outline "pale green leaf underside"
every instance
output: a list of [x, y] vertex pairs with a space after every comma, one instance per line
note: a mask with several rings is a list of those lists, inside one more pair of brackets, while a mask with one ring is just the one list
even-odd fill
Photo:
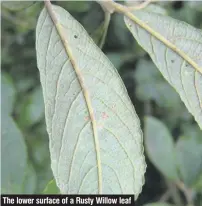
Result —
[[[136, 11], [134, 13], [135, 17], [139, 19], [142, 23], [141, 26], [135, 23], [131, 20], [125, 17], [125, 22], [127, 26], [135, 38], [138, 42], [149, 54], [155, 64], [166, 79], [176, 90], [185, 104], [188, 109], [193, 115], [201, 128], [202, 128], [202, 34], [201, 30], [195, 28], [185, 23], [163, 15], [150, 12], [146, 11]], [[179, 52], [172, 49], [163, 42], [157, 38], [156, 34], [164, 38], [186, 55], [186, 58], [182, 56]], [[155, 33], [150, 32], [145, 29], [144, 25], [151, 28]], [[190, 59], [193, 64], [189, 61]]]
[[140, 123], [123, 83], [118, 73], [111, 63], [101, 51], [93, 42], [83, 27], [66, 11], [60, 7], [54, 6], [54, 12], [64, 32], [67, 44], [72, 51], [73, 57], [82, 75], [83, 80], [89, 94], [97, 127], [95, 128], [98, 137], [99, 147], [96, 154], [95, 138], [92, 128], [92, 122], [89, 116], [89, 111], [86, 102], [84, 93], [80, 85], [79, 80], [52, 21], [45, 9], [41, 12], [36, 29], [36, 40], [37, 60], [44, 97], [45, 107], [46, 122], [50, 140], [51, 165], [56, 182], [62, 193], [73, 193], [94, 194], [98, 193], [99, 184], [98, 179], [98, 175], [97, 152], [100, 156], [100, 166], [102, 186], [102, 193], [107, 194], [126, 193], [135, 194], [136, 198], [140, 192], [144, 182], [145, 162], [143, 154], [143, 150], [142, 135], [140, 127]]

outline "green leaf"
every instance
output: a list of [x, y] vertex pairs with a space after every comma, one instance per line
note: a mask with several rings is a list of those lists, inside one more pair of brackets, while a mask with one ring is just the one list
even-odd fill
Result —
[[180, 137], [176, 145], [176, 149], [177, 161], [180, 173], [184, 183], [189, 187], [191, 187], [197, 180], [202, 173], [202, 144], [201, 135], [197, 137], [192, 136], [188, 137], [190, 138]]
[[14, 103], [16, 95], [16, 91], [11, 78], [8, 74], [4, 73], [2, 73], [1, 86], [2, 87], [1, 90], [2, 94], [1, 95], [1, 101], [2, 105], [1, 108], [4, 113], [11, 114], [13, 110]]
[[202, 172], [200, 176], [201, 177], [199, 177], [193, 186], [193, 188], [197, 191], [202, 194]]
[[2, 151], [1, 152], [2, 156], [1, 161], [1, 185], [2, 193], [9, 194], [22, 193], [22, 187], [25, 176], [25, 172], [27, 163], [27, 155], [26, 146], [22, 135], [20, 131], [11, 117], [10, 117], [6, 114], [5, 113], [2, 117], [2, 130], [1, 147]]
[[[124, 23], [122, 16], [116, 13], [113, 15], [112, 16], [112, 22], [111, 27], [113, 31], [113, 36], [110, 38], [113, 44], [117, 46], [121, 46], [122, 48], [124, 47], [128, 49], [130, 47], [135, 45], [134, 41], [133, 43], [131, 37], [131, 36], [128, 31]], [[110, 36], [110, 31], [109, 34]]]
[[49, 13], [44, 9], [40, 15], [36, 30], [36, 40], [37, 60], [44, 97], [46, 122], [50, 140], [51, 165], [56, 182], [62, 193], [83, 193], [87, 194], [98, 193], [110, 194], [121, 193], [134, 193], [136, 198], [140, 192], [144, 182], [145, 162], [143, 154], [142, 135], [140, 127], [140, 123], [134, 108], [129, 98], [125, 87], [118, 73], [111, 63], [102, 52], [95, 44], [81, 25], [66, 11], [60, 7], [46, 3]]
[[3, 7], [10, 10], [17, 11], [27, 8], [34, 4], [34, 1], [9, 1], [5, 0], [7, 1], [2, 1], [2, 3], [1, 3]]
[[56, 184], [55, 179], [54, 179], [50, 181], [47, 185], [43, 192], [43, 194], [60, 194], [59, 189]]
[[168, 178], [172, 180], [177, 180], [178, 178], [176, 163], [175, 156], [175, 152], [174, 143], [171, 135], [165, 125], [154, 117], [151, 117], [147, 116], [149, 117], [145, 117], [145, 143], [146, 151], [150, 160], [163, 175]]
[[143, 206], [173, 206], [173, 205], [166, 203], [157, 202], [155, 203], [150, 203]]
[[25, 177], [23, 185], [23, 194], [34, 194], [36, 189], [37, 179], [36, 173], [31, 163], [29, 163], [28, 162], [27, 167], [25, 171]]
[[167, 83], [161, 74], [151, 60], [148, 60], [140, 59], [137, 63], [134, 75], [135, 81], [137, 85], [136, 88], [136, 95], [139, 100], [143, 101], [148, 102], [152, 100], [158, 105], [158, 109], [159, 113], [163, 114], [162, 118], [163, 118], [165, 122], [169, 127], [169, 129], [171, 128], [175, 128], [179, 121], [185, 121], [192, 120], [192, 116], [191, 115], [187, 110], [185, 106], [181, 100], [178, 94], [171, 85], [167, 84]]
[[126, 62], [130, 60], [134, 59], [134, 55], [127, 51], [122, 51], [124, 52], [110, 52], [106, 54], [106, 55], [116, 68], [118, 70], [120, 70], [122, 65]]
[[43, 96], [41, 87], [36, 87], [32, 92], [23, 99], [22, 98], [22, 102], [20, 102], [18, 110], [18, 121], [20, 126], [22, 127], [26, 127], [34, 124], [40, 121], [44, 116], [44, 107]]
[[185, 123], [181, 125], [182, 132], [182, 136], [197, 138], [200, 138], [202, 136], [202, 132], [198, 126], [197, 124], [195, 124]]
[[202, 11], [202, 2], [200, 1], [188, 1], [186, 2], [185, 2], [190, 8], [200, 11]]
[[77, 12], [79, 13], [84, 12], [88, 12], [90, 10], [91, 4], [92, 2], [90, 1], [82, 0], [80, 1], [58, 1], [57, 3], [58, 5], [63, 7], [69, 11], [72, 12]]
[[178, 95], [171, 86], [167, 84], [160, 74], [155, 66], [151, 61], [142, 59], [142, 60], [138, 61], [136, 68], [135, 75], [135, 79], [138, 85], [136, 89], [136, 92], [139, 99], [144, 101], [153, 100], [160, 106], [165, 108], [169, 108], [173, 106], [175, 108], [181, 106], [181, 102], [179, 97]]
[[41, 120], [44, 116], [44, 109], [43, 96], [41, 87], [37, 87], [32, 93], [29, 98], [30, 104], [28, 106], [27, 110], [28, 114], [27, 114], [29, 117], [31, 122], [34, 123], [35, 123]]
[[177, 91], [188, 109], [190, 113], [192, 113], [201, 129], [202, 127], [202, 58], [201, 60], [202, 52], [202, 34], [201, 30], [195, 28], [185, 23], [163, 15], [142, 10], [140, 11], [135, 11], [134, 15], [129, 12], [125, 18], [125, 22], [127, 26], [140, 45], [147, 51], [155, 64], [166, 79]]
[[51, 171], [50, 165], [48, 160], [47, 164], [45, 161], [43, 167], [37, 168], [37, 193], [42, 194], [44, 190], [44, 189], [46, 186], [48, 181], [53, 178], [52, 169]]
[[120, 69], [122, 64], [124, 63], [124, 59], [122, 57], [124, 56], [120, 53], [111, 53], [113, 52], [106, 54], [109, 59], [113, 64], [118, 71]]

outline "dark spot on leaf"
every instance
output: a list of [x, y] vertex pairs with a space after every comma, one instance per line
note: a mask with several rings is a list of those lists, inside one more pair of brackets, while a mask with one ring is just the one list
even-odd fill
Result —
[[79, 37], [76, 35], [74, 35], [75, 40], [77, 38]]

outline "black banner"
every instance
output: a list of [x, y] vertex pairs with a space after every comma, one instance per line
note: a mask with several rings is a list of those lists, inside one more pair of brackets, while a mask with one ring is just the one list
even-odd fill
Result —
[[126, 205], [135, 206], [134, 199], [134, 195], [3, 195], [2, 193], [1, 198], [1, 204], [2, 206], [13, 205], [61, 205], [81, 205], [81, 206], [85, 205], [90, 205], [97, 206], [95, 205], [103, 206], [122, 205]]

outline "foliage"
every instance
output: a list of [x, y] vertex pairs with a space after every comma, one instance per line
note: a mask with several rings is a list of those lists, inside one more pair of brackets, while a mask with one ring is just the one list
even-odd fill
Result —
[[[127, 29], [120, 14], [112, 14], [104, 45], [103, 50], [115, 66], [122, 78], [128, 91], [133, 104], [144, 128], [147, 168], [145, 183], [141, 194], [137, 201], [138, 205], [153, 206], [182, 205], [189, 204], [200, 206], [202, 199], [202, 170], [201, 165], [202, 149], [201, 131], [191, 115], [187, 110], [176, 91], [168, 84], [146, 53], [139, 45]], [[19, 6], [20, 11], [9, 10], [10, 6], [2, 7], [2, 80], [1, 84], [2, 92], [2, 193], [25, 193], [29, 194], [38, 193], [52, 194], [59, 192], [55, 184], [50, 166], [50, 160], [48, 135], [46, 131], [42, 91], [36, 62], [35, 41], [35, 28], [38, 17], [43, 7], [43, 2], [37, 2], [30, 6]], [[104, 14], [100, 6], [95, 2], [80, 1], [76, 2], [70, 1], [57, 1], [56, 4], [64, 8], [81, 23], [90, 35], [94, 38], [95, 42], [99, 43], [104, 31], [103, 26]], [[154, 10], [159, 14], [168, 15], [179, 20], [184, 21], [197, 28], [202, 29], [202, 22], [201, 2], [160, 2], [155, 4], [162, 7]]]

